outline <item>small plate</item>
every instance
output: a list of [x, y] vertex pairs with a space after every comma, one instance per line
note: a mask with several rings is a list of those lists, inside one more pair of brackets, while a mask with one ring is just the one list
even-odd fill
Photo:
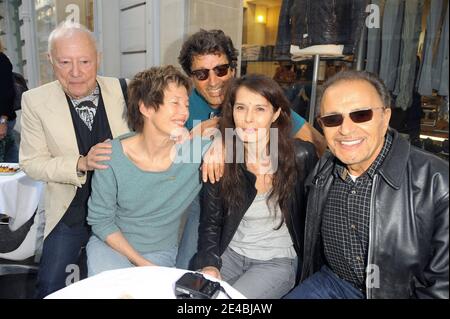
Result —
[[13, 175], [21, 171], [21, 170], [18, 163], [0, 163], [0, 176], [11, 175]]

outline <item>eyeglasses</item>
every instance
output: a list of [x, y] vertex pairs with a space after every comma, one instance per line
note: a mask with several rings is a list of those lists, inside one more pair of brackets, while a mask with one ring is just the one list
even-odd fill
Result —
[[195, 76], [199, 81], [204, 81], [208, 79], [210, 70], [213, 70], [217, 77], [222, 77], [228, 74], [228, 70], [230, 66], [230, 64], [221, 64], [223, 65], [218, 65], [211, 69], [203, 69], [195, 70], [191, 71], [191, 74]]
[[[373, 117], [373, 110], [380, 109], [384, 109], [384, 107], [376, 107], [378, 108], [373, 108], [353, 111], [348, 113], [351, 120], [355, 123], [362, 123], [370, 121]], [[332, 114], [323, 116], [318, 118], [319, 122], [326, 127], [336, 127], [342, 125], [344, 119], [343, 112], [338, 114]]]

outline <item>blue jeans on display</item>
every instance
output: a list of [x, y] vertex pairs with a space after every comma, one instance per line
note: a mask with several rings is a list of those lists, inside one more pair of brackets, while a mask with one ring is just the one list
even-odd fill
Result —
[[322, 268], [292, 290], [289, 294], [284, 297], [286, 299], [364, 299], [365, 297], [363, 293], [348, 282], [338, 277], [331, 269], [326, 266], [322, 266]]
[[200, 220], [200, 216], [201, 206], [200, 208], [201, 192], [193, 201], [190, 205], [186, 210], [187, 217], [182, 236], [179, 246], [178, 253], [176, 261], [176, 267], [182, 269], [189, 269], [191, 259], [197, 251], [198, 241], [198, 231]]
[[[134, 266], [127, 258], [94, 235], [93, 234], [90, 238], [86, 248], [87, 257], [88, 275], [90, 277], [98, 274], [104, 271], [126, 268], [132, 267]], [[177, 250], [177, 245], [169, 249], [150, 252], [146, 253], [142, 253], [142, 256], [156, 265], [166, 267], [174, 267]]]
[[[367, 50], [366, 63], [365, 70], [369, 72], [377, 74], [379, 70], [380, 66], [381, 44], [381, 28], [368, 28], [367, 37]], [[380, 16], [383, 11], [385, 0], [372, 0], [371, 4], [378, 6], [380, 14]]]
[[35, 297], [40, 299], [56, 291], [65, 287], [72, 279], [75, 281], [83, 278], [76, 278], [80, 271], [81, 267], [86, 267], [78, 264], [80, 257], [81, 248], [86, 245], [89, 237], [89, 231], [87, 226], [83, 225], [70, 227], [60, 221], [45, 239], [43, 245], [43, 249], [38, 272], [37, 283], [37, 289]]
[[[417, 84], [418, 94], [427, 96], [432, 95], [433, 83], [433, 77], [440, 77], [440, 72], [436, 75], [436, 71], [433, 67], [433, 60], [435, 53], [434, 44], [440, 28], [439, 24], [444, 2], [443, 0], [434, 0], [430, 2], [430, 10], [427, 19], [426, 33], [423, 48], [422, 64], [419, 73]], [[437, 65], [439, 68], [443, 68], [443, 61]], [[445, 32], [445, 27], [443, 31]]]
[[398, 68], [400, 57], [402, 30], [403, 15], [405, 4], [403, 0], [392, 0], [390, 1], [386, 1], [384, 8], [384, 12], [382, 20], [381, 39], [381, 52], [379, 76], [384, 82], [389, 92], [394, 90], [398, 72]]
[[393, 94], [397, 96], [395, 106], [406, 111], [410, 107], [413, 101], [414, 82], [416, 74], [417, 52], [418, 43], [421, 30], [421, 22], [424, 0], [407, 0], [405, 3], [401, 43], [400, 59], [396, 84]]

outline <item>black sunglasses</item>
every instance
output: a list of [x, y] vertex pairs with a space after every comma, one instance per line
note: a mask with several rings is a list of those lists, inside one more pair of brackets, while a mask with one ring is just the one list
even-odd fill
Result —
[[223, 65], [218, 65], [211, 69], [203, 69], [195, 70], [191, 71], [191, 74], [195, 76], [199, 81], [203, 81], [208, 79], [210, 70], [213, 70], [217, 77], [222, 77], [228, 74], [228, 69], [230, 68], [230, 64], [221, 64]]
[[[373, 108], [353, 111], [348, 114], [351, 120], [355, 123], [361, 123], [370, 121], [373, 117], [373, 110], [378, 109], [384, 109], [384, 107]], [[341, 113], [338, 114], [332, 114], [323, 116], [318, 118], [319, 122], [326, 127], [336, 127], [342, 125], [345, 116]]]

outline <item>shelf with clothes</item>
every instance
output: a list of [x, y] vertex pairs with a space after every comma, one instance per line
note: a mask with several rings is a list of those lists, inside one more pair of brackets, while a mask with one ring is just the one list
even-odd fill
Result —
[[[385, 2], [378, 0], [373, 2], [381, 6], [382, 20], [379, 28], [369, 28], [367, 32], [367, 54], [365, 58], [365, 70], [377, 74], [383, 81], [391, 93], [393, 100], [390, 126], [401, 132], [408, 134], [412, 143], [418, 142], [419, 146], [423, 146], [423, 141], [429, 138], [448, 139], [448, 77], [448, 46], [449, 6], [447, 0], [432, 0], [396, 1]], [[428, 146], [433, 144], [428, 140]], [[429, 146], [427, 150], [433, 150]]]

